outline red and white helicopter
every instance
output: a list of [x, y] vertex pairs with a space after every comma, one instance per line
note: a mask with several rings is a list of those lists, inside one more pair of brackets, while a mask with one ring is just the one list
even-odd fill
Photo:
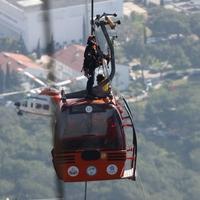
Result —
[[[74, 83], [74, 82], [86, 79], [86, 77], [82, 75], [75, 78], [66, 80], [61, 82], [55, 83], [48, 85], [41, 80], [30, 73], [21, 68], [18, 68], [17, 71], [24, 74], [26, 76], [30, 78], [36, 82], [41, 85], [41, 87], [28, 90], [11, 92], [0, 94], [0, 97], [2, 97], [20, 94], [24, 93], [28, 93], [28, 95], [23, 99], [18, 102], [13, 103], [16, 107], [18, 115], [22, 115], [24, 112], [27, 113], [35, 114], [40, 115], [51, 116], [55, 114], [56, 107], [59, 105], [62, 98], [62, 93], [64, 86]], [[61, 90], [59, 89], [62, 88]]]

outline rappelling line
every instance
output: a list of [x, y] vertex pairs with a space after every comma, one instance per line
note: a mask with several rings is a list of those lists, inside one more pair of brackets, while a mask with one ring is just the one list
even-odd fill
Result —
[[87, 200], [87, 182], [85, 182], [85, 189], [84, 196], [84, 200]]
[[91, 35], [95, 34], [94, 33], [94, 0], [91, 0]]
[[[144, 185], [143, 184], [140, 176], [138, 172], [137, 171], [138, 177], [139, 182], [138, 185], [141, 186], [141, 190], [144, 197], [144, 200], [147, 200], [144, 189]], [[137, 180], [136, 183], [137, 185]]]

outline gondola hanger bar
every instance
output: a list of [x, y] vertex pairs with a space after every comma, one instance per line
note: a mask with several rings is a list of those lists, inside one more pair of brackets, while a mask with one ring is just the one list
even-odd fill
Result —
[[94, 29], [94, 0], [91, 0], [91, 35], [93, 35], [95, 30]]

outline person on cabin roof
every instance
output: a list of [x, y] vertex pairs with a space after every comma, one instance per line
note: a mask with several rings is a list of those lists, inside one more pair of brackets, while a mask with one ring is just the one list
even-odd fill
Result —
[[106, 79], [103, 74], [98, 74], [96, 78], [97, 82], [97, 85], [101, 87], [98, 87], [98, 91], [97, 89], [99, 97], [110, 97], [108, 98], [113, 99], [113, 97], [110, 84], [108, 83], [107, 83], [104, 85], [103, 83]]
[[102, 88], [103, 92], [107, 93], [111, 93], [110, 92], [111, 89], [109, 84], [108, 83], [104, 85], [103, 86], [102, 84], [104, 80], [105, 80], [105, 78], [103, 74], [98, 74], [96, 77], [97, 82], [98, 86], [101, 86], [102, 85]]
[[84, 59], [83, 68], [85, 76], [88, 78], [87, 85], [86, 90], [87, 88], [87, 93], [88, 95], [92, 95], [92, 89], [94, 82], [95, 70], [98, 66], [98, 61], [99, 57], [97, 49], [96, 39], [94, 35], [92, 35], [88, 37], [87, 44], [84, 54]]
[[97, 45], [95, 36], [93, 35], [91, 35], [88, 37], [87, 44], [84, 54], [84, 59], [83, 68], [85, 76], [88, 78], [87, 85], [86, 90], [87, 88], [87, 95], [89, 96], [93, 96], [92, 92], [92, 88], [94, 84], [95, 69], [101, 65], [102, 65], [102, 59], [106, 59], [108, 65], [110, 57], [109, 55], [104, 55], [99, 46]]

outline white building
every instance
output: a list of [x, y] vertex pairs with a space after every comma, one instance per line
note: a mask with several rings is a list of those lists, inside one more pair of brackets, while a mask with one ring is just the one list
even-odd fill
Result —
[[129, 67], [129, 66], [118, 64], [116, 64], [116, 71], [115, 76], [112, 82], [112, 85], [119, 91], [127, 90], [130, 83]]
[[[44, 8], [43, 0], [0, 0], [0, 37], [10, 36], [18, 38], [21, 34], [25, 42], [26, 46], [29, 51], [35, 50], [40, 40], [40, 45], [43, 49], [52, 38], [57, 43], [64, 44], [62, 43], [69, 44], [74, 41], [79, 42], [85, 40], [85, 36], [89, 31], [89, 22], [91, 9], [89, 4], [90, 0], [49, 0], [49, 9]], [[97, 14], [101, 14], [104, 12], [112, 13], [116, 13], [120, 16], [122, 16], [123, 0], [95, 0], [94, 16]], [[47, 26], [48, 16], [50, 16], [50, 27]]]
[[200, 1], [198, 0], [192, 0], [193, 3], [197, 5], [200, 5]]

